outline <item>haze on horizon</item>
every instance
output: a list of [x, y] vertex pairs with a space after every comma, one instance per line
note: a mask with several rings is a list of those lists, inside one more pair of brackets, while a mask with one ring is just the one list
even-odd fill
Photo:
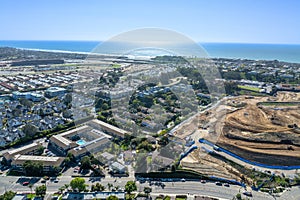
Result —
[[173, 30], [188, 36], [198, 42], [268, 43], [281, 44], [300, 44], [300, 37], [299, 33], [300, 23], [300, 13], [297, 11], [300, 6], [300, 1], [286, 0], [288, 1], [260, 0], [228, 0], [224, 1], [220, 0], [200, 1], [194, 0], [187, 2], [177, 0], [157, 1], [140, 1], [136, 0], [128, 1], [99, 1], [95, 0], [85, 1], [64, 1], [54, 0], [39, 1], [29, 0], [25, 1], [17, 0], [0, 0], [1, 9], [0, 16], [2, 20], [0, 36], [0, 40], [80, 40], [101, 41], [106, 40], [117, 34], [135, 29], [147, 27], [152, 27]]

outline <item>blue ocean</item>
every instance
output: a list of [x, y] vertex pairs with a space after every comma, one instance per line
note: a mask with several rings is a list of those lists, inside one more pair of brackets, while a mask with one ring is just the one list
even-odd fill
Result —
[[[206, 50], [210, 57], [215, 58], [239, 58], [243, 59], [266, 60], [276, 60], [289, 62], [300, 63], [300, 45], [277, 44], [254, 44], [232, 43], [198, 43]], [[90, 52], [102, 42], [96, 41], [0, 41], [0, 47], [12, 47], [28, 49], [54, 50], [76, 52]]]

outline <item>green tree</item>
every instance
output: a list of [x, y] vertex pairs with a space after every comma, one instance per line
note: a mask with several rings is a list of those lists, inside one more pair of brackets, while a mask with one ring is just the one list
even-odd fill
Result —
[[67, 191], [69, 188], [70, 184], [64, 184], [64, 186], [66, 189]]
[[70, 165], [71, 161], [69, 157], [66, 157], [64, 160], [65, 165], [68, 166]]
[[72, 95], [73, 94], [69, 93], [65, 95], [63, 99], [63, 102], [67, 105], [71, 103], [72, 101]]
[[119, 198], [114, 195], [112, 195], [106, 198], [108, 199], [105, 200], [119, 200]]
[[43, 170], [43, 164], [40, 162], [32, 161], [28, 160], [23, 164], [23, 168], [25, 171], [26, 175], [31, 176], [40, 176], [42, 174]]
[[148, 187], [144, 187], [144, 191], [146, 195], [147, 193], [147, 197], [149, 197], [149, 195], [152, 191], [152, 188]]
[[107, 103], [103, 103], [102, 106], [102, 110], [108, 110], [109, 109], [109, 105]]
[[40, 146], [37, 151], [38, 151], [38, 155], [42, 155], [44, 151], [45, 147], [41, 146]]
[[8, 191], [4, 193], [5, 194], [0, 195], [0, 200], [12, 200], [14, 197], [16, 193], [12, 191]]
[[66, 189], [65, 186], [62, 186], [58, 188], [59, 192], [61, 193]]
[[75, 158], [73, 154], [69, 152], [67, 155], [67, 156], [70, 160], [71, 161], [75, 161]]
[[76, 191], [81, 192], [85, 190], [87, 185], [85, 184], [85, 180], [83, 178], [78, 177], [74, 178], [72, 181], [71, 179], [70, 185], [73, 191]]
[[30, 189], [31, 191], [31, 195], [32, 193], [33, 184], [29, 184], [28, 186]]
[[34, 104], [34, 103], [27, 99], [23, 98], [22, 97], [19, 101], [21, 105], [31, 108]]
[[113, 186], [113, 184], [109, 183], [108, 182], [107, 186], [110, 191], [111, 191], [111, 189]]
[[97, 183], [96, 184], [97, 191], [104, 191], [105, 190], [105, 186], [101, 185], [103, 184]]
[[241, 200], [242, 198], [240, 193], [239, 192], [236, 196], [236, 198], [237, 200]]
[[22, 129], [26, 136], [31, 137], [32, 137], [37, 133], [38, 129], [37, 127], [31, 124], [27, 124], [22, 128], [24, 129]]
[[12, 115], [15, 117], [17, 117], [21, 115], [22, 113], [20, 109], [16, 108], [12, 110]]
[[37, 196], [41, 196], [41, 197], [45, 196], [46, 192], [46, 188], [47, 190], [46, 185], [40, 185], [42, 186], [38, 186], [35, 188], [35, 192]]
[[164, 135], [164, 136], [161, 137], [159, 141], [159, 144], [162, 145], [167, 145], [169, 142], [169, 138], [168, 137]]
[[81, 169], [90, 169], [91, 167], [91, 161], [89, 157], [90, 156], [84, 156], [81, 160]]
[[137, 190], [137, 187], [135, 182], [133, 181], [128, 181], [125, 186], [125, 191], [129, 194], [132, 192]]
[[91, 187], [91, 191], [93, 192], [106, 190], [105, 189], [105, 188], [102, 184], [98, 183], [95, 184], [97, 185], [92, 185]]

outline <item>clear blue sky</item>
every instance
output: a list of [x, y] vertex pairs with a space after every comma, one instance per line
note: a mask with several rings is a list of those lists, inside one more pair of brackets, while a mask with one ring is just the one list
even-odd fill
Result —
[[119, 33], [137, 28], [150, 27], [166, 28], [180, 32], [199, 42], [231, 42], [254, 43], [273, 43], [300, 44], [300, 1], [296, 0], [196, 0], [192, 1], [176, 0], [121, 0], [119, 1], [83, 0], [0, 0], [0, 40], [105, 40]]

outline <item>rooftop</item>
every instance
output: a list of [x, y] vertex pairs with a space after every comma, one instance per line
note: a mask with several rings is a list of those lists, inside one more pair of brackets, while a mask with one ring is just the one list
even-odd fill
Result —
[[65, 91], [66, 89], [65, 88], [57, 87], [51, 87], [47, 89], [48, 92], [52, 92]]
[[69, 200], [78, 199], [106, 199], [110, 196], [113, 195], [117, 197], [119, 199], [125, 199], [125, 193], [123, 192], [96, 192], [92, 193], [88, 192], [90, 193], [68, 193], [61, 198], [64, 200], [71, 199]]
[[25, 161], [29, 160], [34, 161], [43, 161], [52, 162], [56, 162], [62, 158], [63, 157], [56, 157], [40, 156], [24, 155], [16, 155], [15, 158], [15, 160], [21, 161]]
[[124, 130], [109, 124], [99, 120], [95, 119], [91, 121], [88, 123], [93, 123], [98, 125], [102, 128], [108, 131], [108, 132], [111, 131], [115, 134], [120, 135], [118, 136], [124, 137], [125, 134], [127, 134], [127, 131]]
[[65, 147], [63, 148], [70, 147], [70, 145], [74, 143], [74, 142], [66, 138], [67, 137], [77, 133], [80, 131], [85, 131], [91, 127], [85, 125], [83, 126], [81, 126], [75, 129], [69, 130], [71, 131], [64, 132], [58, 135], [55, 135], [50, 138], [50, 140], [60, 143], [60, 144]]
[[62, 157], [53, 157], [41, 156], [23, 155], [16, 155], [13, 160], [12, 163], [12, 165], [22, 165], [27, 161], [37, 161], [42, 162], [44, 166], [61, 166], [62, 162], [63, 164], [64, 158]]
[[3, 156], [7, 155], [12, 156], [16, 154], [20, 154], [20, 153], [25, 151], [29, 151], [35, 148], [37, 148], [41, 145], [40, 144], [33, 142], [35, 143], [28, 144], [30, 145], [23, 146], [19, 148], [11, 150], [4, 154], [6, 155]]

